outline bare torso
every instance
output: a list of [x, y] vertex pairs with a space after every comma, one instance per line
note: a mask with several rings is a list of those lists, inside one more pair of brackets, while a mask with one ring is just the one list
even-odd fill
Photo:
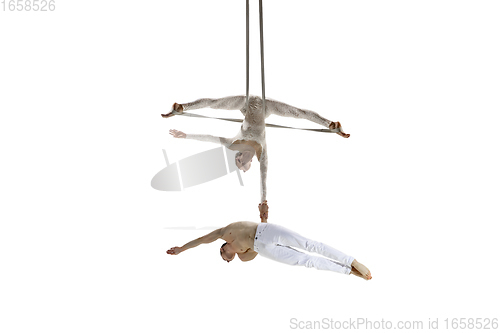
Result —
[[254, 240], [257, 227], [259, 223], [251, 222], [236, 222], [230, 224], [222, 229], [223, 235], [221, 238], [227, 242], [232, 244], [232, 246], [238, 254], [240, 253], [244, 253], [248, 251], [253, 251], [254, 245]]

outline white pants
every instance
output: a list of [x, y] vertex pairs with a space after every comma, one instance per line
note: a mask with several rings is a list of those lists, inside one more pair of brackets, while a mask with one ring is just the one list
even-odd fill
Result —
[[[254, 251], [265, 257], [285, 264], [309, 267], [313, 267], [320, 270], [328, 270], [349, 275], [351, 271], [351, 264], [354, 258], [343, 253], [325, 244], [308, 239], [290, 230], [275, 224], [265, 223], [260, 223], [257, 228], [254, 240]], [[304, 253], [296, 250], [290, 247], [294, 247], [311, 252], [317, 253], [326, 257], [325, 258]]]

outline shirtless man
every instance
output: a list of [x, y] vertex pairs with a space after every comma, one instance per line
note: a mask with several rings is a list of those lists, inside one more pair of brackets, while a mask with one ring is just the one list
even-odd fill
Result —
[[[325, 244], [308, 239], [290, 230], [275, 224], [247, 222], [235, 222], [196, 239], [180, 247], [173, 247], [167, 251], [168, 254], [175, 255], [201, 244], [208, 244], [220, 238], [226, 241], [220, 248], [220, 254], [223, 260], [231, 262], [237, 254], [241, 261], [251, 261], [259, 254], [270, 259], [287, 264], [300, 266], [311, 267], [322, 270], [328, 270], [345, 274], [352, 274], [369, 281], [372, 277], [369, 270], [353, 258]], [[325, 257], [315, 256], [295, 250], [291, 247], [317, 253]]]
[[331, 121], [321, 116], [316, 112], [298, 108], [270, 99], [266, 98], [266, 110], [262, 113], [262, 99], [257, 96], [250, 96], [247, 105], [246, 100], [246, 96], [232, 96], [218, 99], [210, 99], [206, 98], [197, 100], [193, 102], [180, 104], [176, 103], [172, 106], [172, 110], [167, 114], [162, 114], [162, 117], [168, 118], [178, 114], [182, 114], [185, 111], [209, 107], [214, 109], [235, 110], [240, 110], [244, 116], [244, 121], [238, 134], [232, 138], [226, 138], [207, 135], [187, 134], [174, 129], [170, 129], [170, 134], [176, 138], [184, 138], [221, 144], [230, 149], [239, 151], [235, 156], [235, 162], [238, 167], [245, 172], [250, 168], [253, 156], [257, 156], [258, 161], [260, 162], [261, 184], [261, 202], [259, 206], [261, 221], [267, 222], [266, 180], [267, 176], [267, 146], [265, 138], [265, 119], [272, 114], [287, 117], [299, 118], [308, 120], [330, 129], [346, 139], [351, 135], [343, 132], [342, 128], [340, 123]]

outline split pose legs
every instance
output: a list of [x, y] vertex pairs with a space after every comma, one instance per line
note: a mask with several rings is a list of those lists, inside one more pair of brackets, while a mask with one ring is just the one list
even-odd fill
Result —
[[[256, 117], [256, 113], [261, 113], [262, 105], [261, 97], [255, 96], [249, 96], [249, 108], [252, 111], [247, 113], [245, 96], [231, 96], [226, 98], [213, 99], [207, 98], [199, 99], [193, 102], [180, 104], [176, 103], [172, 106], [172, 110], [167, 114], [162, 114], [162, 117], [167, 118], [174, 116], [176, 114], [180, 114], [184, 111], [206, 108], [229, 110], [240, 110], [245, 117], [245, 121], [252, 123], [257, 123], [262, 117]], [[285, 117], [289, 117], [308, 120], [330, 129], [342, 128], [340, 122], [333, 122], [321, 116], [316, 112], [298, 108], [281, 102], [270, 99], [266, 99], [266, 109], [264, 115], [264, 119], [273, 114]], [[347, 138], [350, 136], [341, 130], [337, 133], [343, 137]]]

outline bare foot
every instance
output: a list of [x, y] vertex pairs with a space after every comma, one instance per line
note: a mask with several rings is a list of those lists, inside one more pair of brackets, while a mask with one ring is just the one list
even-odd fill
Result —
[[352, 267], [350, 274], [363, 278], [363, 275], [362, 275], [357, 271], [353, 268]]
[[[372, 279], [371, 273], [370, 272], [367, 267], [363, 265], [356, 260], [354, 260], [351, 264], [351, 273], [352, 273], [357, 276], [360, 276], [356, 274], [357, 273], [358, 273], [362, 276], [359, 277], [365, 278], [363, 279], [368, 280]], [[352, 272], [355, 271], [357, 272], [355, 273]]]
[[331, 122], [329, 126], [329, 129], [339, 129], [339, 133], [338, 131], [337, 134], [345, 138], [349, 138], [350, 136], [350, 134], [345, 134], [347, 133], [343, 132], [340, 122]]
[[166, 114], [162, 114], [160, 115], [164, 118], [169, 118], [177, 114], [182, 114], [183, 112], [183, 108], [181, 104], [175, 103], [174, 103], [170, 112]]
[[353, 267], [351, 269], [350, 275], [351, 274], [364, 279], [366, 280], [370, 280], [372, 279], [371, 275], [369, 276], [365, 276], [358, 271]]

